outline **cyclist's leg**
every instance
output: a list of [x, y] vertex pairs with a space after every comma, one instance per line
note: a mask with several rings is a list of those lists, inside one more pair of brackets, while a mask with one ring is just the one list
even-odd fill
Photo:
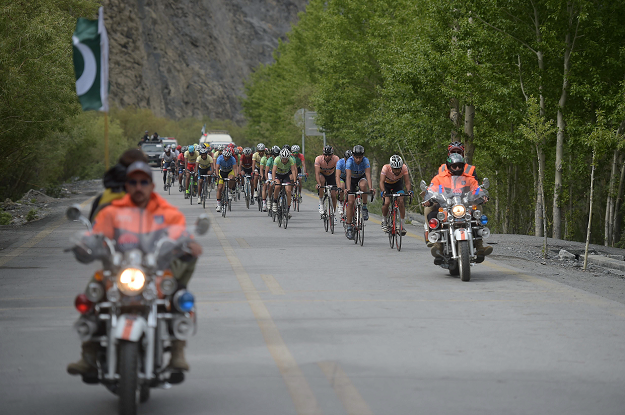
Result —
[[319, 201], [319, 207], [318, 205], [319, 214], [323, 214], [324, 213], [323, 206], [323, 196], [325, 191], [324, 187], [326, 184], [326, 178], [327, 177], [322, 174], [320, 174], [320, 184], [319, 182], [320, 188], [318, 189]]

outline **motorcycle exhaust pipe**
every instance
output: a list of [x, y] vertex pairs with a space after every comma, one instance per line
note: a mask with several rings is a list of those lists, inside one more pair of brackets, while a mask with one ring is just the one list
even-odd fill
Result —
[[172, 324], [172, 331], [175, 338], [179, 340], [187, 340], [193, 331], [194, 323], [190, 318], [183, 315], [178, 315], [173, 319]]
[[75, 322], [74, 327], [78, 334], [80, 340], [83, 342], [89, 341], [93, 335], [97, 331], [98, 325], [93, 321], [83, 317], [81, 317]]

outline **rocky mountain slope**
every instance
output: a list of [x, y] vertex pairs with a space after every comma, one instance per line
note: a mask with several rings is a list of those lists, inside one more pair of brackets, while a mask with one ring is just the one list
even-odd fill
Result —
[[110, 67], [111, 101], [122, 107], [132, 105], [153, 110], [156, 115], [177, 118], [208, 115], [212, 118], [242, 120], [241, 107], [238, 97], [242, 94], [243, 81], [258, 64], [272, 62], [272, 53], [278, 42], [297, 20], [297, 13], [304, 10], [308, 0], [104, 0], [105, 16], [110, 43]]

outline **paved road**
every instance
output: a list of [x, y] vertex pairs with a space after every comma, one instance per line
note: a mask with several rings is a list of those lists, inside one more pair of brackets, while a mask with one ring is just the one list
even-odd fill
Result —
[[[377, 223], [370, 222], [364, 248], [353, 244], [340, 233], [333, 236], [323, 231], [313, 196], [305, 196], [301, 212], [295, 214], [286, 231], [257, 211], [238, 202], [225, 219], [215, 215], [211, 202], [213, 226], [208, 235], [200, 238], [205, 250], [190, 286], [199, 302], [199, 329], [186, 350], [192, 369], [184, 383], [169, 390], [156, 390], [140, 412], [144, 414], [359, 414], [623, 414], [625, 410], [625, 306], [568, 286], [519, 271], [492, 260], [474, 268], [471, 283], [463, 283], [434, 266], [429, 252], [416, 237], [405, 238], [402, 253], [391, 250]], [[62, 251], [73, 233], [81, 230], [80, 224], [49, 221], [46, 226], [15, 241], [0, 258], [0, 414], [115, 414], [117, 399], [101, 386], [90, 386], [65, 373], [65, 365], [79, 357], [79, 341], [70, 327], [77, 316], [72, 302], [96, 266], [83, 266]], [[189, 206], [177, 192], [166, 198], [181, 208], [191, 223], [203, 210], [198, 205]]]

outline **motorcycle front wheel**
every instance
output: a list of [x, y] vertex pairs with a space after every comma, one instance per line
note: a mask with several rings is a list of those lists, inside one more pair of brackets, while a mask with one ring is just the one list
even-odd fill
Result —
[[459, 271], [460, 277], [462, 281], [466, 282], [470, 281], [470, 264], [469, 241], [459, 241], [458, 244], [459, 252], [460, 256], [458, 264]]
[[119, 346], [119, 361], [118, 365], [119, 381], [118, 395], [119, 397], [119, 415], [136, 415], [137, 411], [137, 404], [139, 400], [138, 375], [139, 346], [137, 342], [120, 341]]

